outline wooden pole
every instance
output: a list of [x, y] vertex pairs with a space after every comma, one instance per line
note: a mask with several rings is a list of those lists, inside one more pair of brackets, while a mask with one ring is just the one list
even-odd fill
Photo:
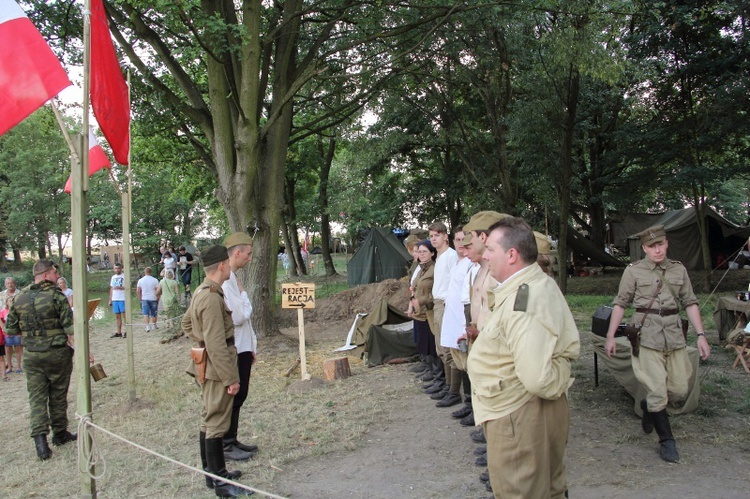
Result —
[[[91, 384], [89, 370], [89, 344], [86, 246], [86, 194], [88, 183], [89, 116], [90, 48], [90, 0], [85, 0], [83, 16], [84, 69], [83, 82], [83, 125], [78, 141], [73, 142], [77, 147], [77, 156], [73, 155], [71, 161], [71, 224], [73, 261], [72, 278], [74, 292], [74, 309], [79, 312], [74, 314], [75, 371], [77, 391], [77, 414], [88, 415], [93, 421], [91, 397]], [[93, 464], [86, 463], [87, 468], [83, 469], [79, 466], [81, 497], [96, 498], [96, 484], [92, 477], [95, 473]], [[92, 446], [91, 437], [87, 434], [78, 438], [88, 438], [88, 448]]]
[[131, 273], [130, 220], [129, 193], [126, 189], [121, 195], [122, 203], [122, 233], [123, 261], [125, 288], [125, 311], [124, 315], [125, 325], [125, 330], [127, 334], [128, 388], [128, 395], [131, 403], [136, 401], [135, 375], [134, 360], [134, 340], [132, 322], [132, 308], [133, 302], [131, 284]]
[[301, 380], [311, 380], [311, 375], [307, 371], [305, 343], [304, 318], [304, 314], [303, 309], [299, 308], [298, 311], [299, 339], [299, 345], [301, 372]]

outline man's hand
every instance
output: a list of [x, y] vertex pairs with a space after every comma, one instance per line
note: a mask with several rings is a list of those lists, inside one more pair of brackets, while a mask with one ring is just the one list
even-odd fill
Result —
[[466, 336], [471, 342], [475, 341], [479, 334], [479, 330], [477, 328], [475, 324], [469, 324], [466, 328]]
[[614, 337], [610, 337], [608, 336], [605, 343], [605, 351], [608, 357], [611, 358], [616, 352], [616, 342]]
[[239, 383], [235, 383], [227, 387], [227, 393], [232, 396], [236, 395], [239, 391], [240, 386]]
[[707, 360], [710, 355], [710, 346], [705, 336], [698, 336], [697, 346], [702, 360]]
[[255, 352], [251, 352], [251, 366], [255, 364], [257, 359], [257, 357]]

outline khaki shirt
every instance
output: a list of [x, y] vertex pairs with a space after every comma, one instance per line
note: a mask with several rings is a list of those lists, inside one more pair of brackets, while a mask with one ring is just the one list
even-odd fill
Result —
[[[490, 315], [469, 353], [467, 364], [472, 386], [472, 398], [475, 420], [477, 424], [507, 416], [521, 407], [534, 396], [554, 400], [565, 394], [573, 381], [570, 362], [578, 358], [580, 347], [579, 333], [566, 301], [555, 281], [545, 274], [535, 262], [523, 272], [513, 276], [492, 292], [494, 299]], [[518, 288], [525, 283], [529, 288], [526, 311], [514, 310]]]
[[[229, 386], [235, 383], [239, 383], [239, 377], [237, 363], [237, 353], [234, 344], [234, 327], [231, 312], [226, 306], [222, 289], [217, 283], [205, 277], [203, 282], [196, 290], [192, 297], [190, 306], [182, 320], [182, 328], [188, 336], [195, 341], [204, 344], [207, 356], [206, 378], [212, 380], [221, 382], [225, 386]], [[195, 366], [191, 363], [188, 373], [195, 374]]]
[[[625, 269], [620, 284], [618, 294], [613, 303], [626, 309], [632, 304], [634, 308], [648, 308], [660, 280], [664, 279], [664, 283], [650, 308], [657, 310], [679, 309], [698, 303], [685, 268], [680, 262], [666, 259], [657, 265], [646, 258], [633, 263]], [[641, 332], [641, 345], [652, 349], [669, 351], [685, 347], [686, 343], [681, 328], [681, 319], [679, 314], [661, 316], [653, 311], [647, 314], [635, 312], [631, 321], [637, 325], [645, 318]]]
[[480, 331], [485, 324], [490, 312], [490, 308], [488, 300], [488, 296], [491, 290], [497, 287], [498, 283], [489, 273], [489, 267], [487, 262], [482, 260], [479, 271], [471, 284], [470, 294], [471, 296], [471, 322], [475, 324]]

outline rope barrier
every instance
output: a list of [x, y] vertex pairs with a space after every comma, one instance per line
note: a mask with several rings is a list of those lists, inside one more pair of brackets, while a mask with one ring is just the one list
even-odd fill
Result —
[[[121, 442], [132, 446], [146, 453], [186, 469], [209, 477], [273, 499], [287, 499], [287, 498], [246, 485], [205, 471], [183, 463], [142, 446], [126, 439], [95, 424], [91, 419], [91, 415], [87, 414], [82, 416], [76, 413], [76, 418], [79, 419], [78, 428], [78, 462], [80, 472], [88, 474], [92, 479], [97, 480], [103, 477], [106, 472], [106, 464], [100, 456], [93, 433], [89, 431], [89, 426]], [[89, 471], [100, 459], [105, 470], [101, 475], [94, 475]], [[81, 468], [82, 461], [87, 465], [85, 469]], [[88, 442], [90, 438], [91, 444], [89, 449]]]

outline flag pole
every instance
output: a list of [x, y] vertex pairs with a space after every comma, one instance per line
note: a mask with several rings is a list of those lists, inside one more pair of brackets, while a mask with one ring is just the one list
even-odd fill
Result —
[[[132, 404], [137, 401], [136, 392], [136, 385], [134, 361], [134, 341], [132, 321], [133, 312], [132, 303], [133, 303], [131, 285], [131, 254], [130, 233], [131, 211], [131, 155], [132, 145], [128, 149], [128, 164], [126, 172], [127, 184], [127, 188], [121, 193], [122, 207], [122, 218], [123, 262], [126, 286], [126, 292], [125, 315], [126, 322], [125, 329], [128, 335], [127, 342], [128, 376], [128, 392], [129, 400]], [[129, 70], [127, 84], [128, 94], [128, 111], [130, 111], [130, 89]], [[130, 138], [130, 120], [128, 120], [128, 135]]]
[[[77, 391], [77, 414], [93, 419], [92, 411], [89, 366], [88, 294], [86, 270], [86, 192], [88, 188], [89, 138], [89, 92], [91, 55], [90, 36], [90, 0], [84, 0], [83, 24], [83, 122], [79, 139], [75, 143], [78, 150], [78, 159], [72, 154], [71, 161], [71, 225], [73, 257], [72, 275], [74, 294], [74, 319], [75, 371]], [[91, 462], [80, 461], [79, 472], [81, 497], [96, 498], [96, 484], [92, 477], [95, 473], [94, 466]], [[92, 440], [88, 432], [78, 437], [87, 440], [85, 447], [91, 448]]]

